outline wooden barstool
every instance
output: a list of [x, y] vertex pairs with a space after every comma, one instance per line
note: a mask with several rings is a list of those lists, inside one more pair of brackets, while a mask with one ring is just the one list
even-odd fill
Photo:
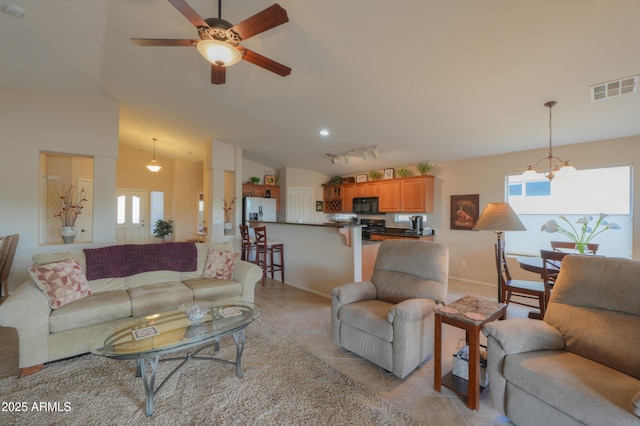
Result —
[[[281, 242], [267, 240], [266, 226], [254, 227], [255, 236], [256, 254], [256, 262], [263, 270], [263, 277], [262, 284], [264, 287], [266, 274], [269, 272], [272, 279], [274, 278], [274, 273], [280, 270], [281, 276], [281, 280], [284, 284], [284, 244]], [[275, 263], [275, 254], [278, 254], [279, 263]]]
[[[256, 249], [256, 244], [252, 240], [250, 235], [249, 226], [239, 225], [240, 232], [241, 238], [241, 260], [257, 263], [255, 260], [257, 257], [255, 253]], [[255, 256], [252, 260], [252, 255]]]

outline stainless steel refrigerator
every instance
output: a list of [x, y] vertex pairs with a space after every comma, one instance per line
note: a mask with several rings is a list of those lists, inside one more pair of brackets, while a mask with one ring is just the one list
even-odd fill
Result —
[[248, 221], [254, 221], [274, 222], [277, 220], [276, 207], [276, 199], [272, 198], [250, 197], [244, 197], [243, 199], [242, 212], [243, 224], [246, 225]]

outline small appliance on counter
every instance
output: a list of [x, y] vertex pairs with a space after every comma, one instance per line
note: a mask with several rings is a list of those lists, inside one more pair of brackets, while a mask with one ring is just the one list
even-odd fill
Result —
[[410, 227], [408, 233], [414, 235], [422, 235], [423, 233], [423, 216], [421, 215], [414, 215], [409, 217], [409, 223]]
[[362, 218], [360, 220], [360, 224], [365, 225], [362, 229], [362, 240], [371, 240], [371, 232], [384, 232], [386, 228], [386, 220], [382, 219], [368, 219]]

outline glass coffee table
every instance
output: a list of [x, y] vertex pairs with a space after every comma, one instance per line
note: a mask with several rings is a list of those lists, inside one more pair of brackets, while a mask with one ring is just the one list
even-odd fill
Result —
[[[140, 317], [132, 318], [130, 322], [96, 336], [90, 344], [90, 351], [94, 354], [115, 359], [135, 359], [137, 364], [136, 377], [143, 377], [146, 395], [146, 416], [152, 416], [154, 409], [154, 395], [177, 370], [190, 360], [210, 360], [235, 365], [237, 377], [242, 378], [241, 358], [245, 342], [244, 328], [258, 318], [261, 312], [259, 307], [250, 303], [239, 302], [221, 305], [214, 302], [195, 302], [181, 309]], [[155, 389], [155, 379], [160, 356], [205, 344], [208, 344], [179, 358], [163, 358], [162, 361], [175, 360], [184, 360]], [[236, 362], [229, 361], [214, 357], [196, 356], [200, 351], [215, 344], [215, 351], [219, 350], [220, 338], [227, 335], [232, 335], [236, 346]], [[187, 318], [186, 313], [193, 317], [194, 309], [196, 314], [199, 309], [203, 317], [194, 321]]]

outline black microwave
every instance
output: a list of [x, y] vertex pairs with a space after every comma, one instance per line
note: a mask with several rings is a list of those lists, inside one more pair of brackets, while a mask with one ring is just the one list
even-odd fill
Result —
[[379, 214], [378, 209], [378, 197], [368, 197], [366, 198], [353, 198], [353, 213], [360, 214]]

